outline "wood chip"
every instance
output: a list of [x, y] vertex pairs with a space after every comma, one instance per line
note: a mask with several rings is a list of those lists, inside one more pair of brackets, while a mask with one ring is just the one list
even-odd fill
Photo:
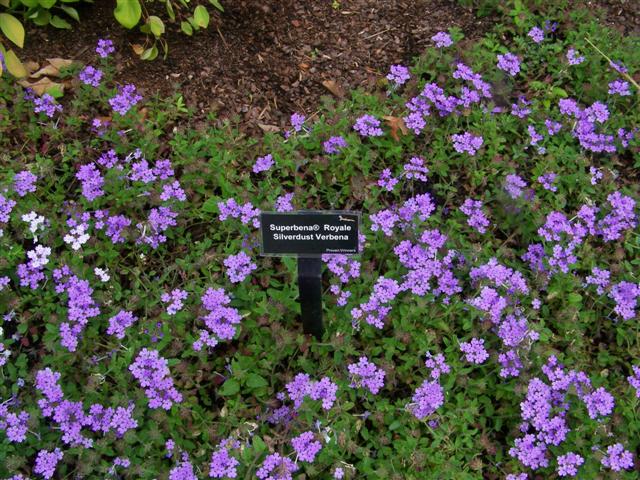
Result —
[[345, 96], [345, 92], [344, 90], [336, 81], [332, 80], [323, 80], [322, 85], [334, 95], [339, 98], [344, 98]]

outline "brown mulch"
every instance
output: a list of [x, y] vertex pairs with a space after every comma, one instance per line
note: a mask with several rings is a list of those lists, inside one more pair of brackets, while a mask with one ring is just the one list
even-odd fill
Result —
[[99, 1], [81, 8], [81, 23], [68, 32], [49, 28], [32, 28], [28, 33], [22, 59], [39, 61], [51, 56], [69, 58], [89, 63], [95, 59], [94, 48], [98, 38], [111, 38], [116, 45], [117, 82], [134, 82], [144, 94], [171, 94], [178, 84], [187, 104], [203, 116], [215, 110], [220, 118], [235, 118], [253, 128], [259, 123], [284, 126], [293, 111], [311, 113], [317, 109], [321, 95], [331, 94], [321, 83], [329, 79], [344, 91], [357, 86], [369, 86], [386, 73], [391, 64], [408, 63], [431, 43], [430, 36], [456, 25], [468, 36], [476, 38], [492, 26], [490, 19], [477, 20], [471, 11], [458, 6], [457, 2], [442, 0], [342, 0], [340, 8], [334, 10], [331, 0], [234, 0], [225, 3], [224, 14], [212, 14], [210, 27], [190, 37], [176, 31], [177, 26], [171, 26], [166, 37], [169, 44], [168, 58], [147, 62], [139, 60], [132, 49], [131, 44], [143, 43], [144, 37], [134, 31], [127, 31], [115, 22], [112, 12], [115, 1]]
[[[477, 38], [490, 29], [495, 18], [477, 19], [469, 9], [462, 8], [455, 0], [340, 0], [340, 8], [334, 9], [331, 0], [234, 0], [225, 2], [224, 14], [212, 13], [210, 28], [190, 37], [179, 32], [176, 25], [169, 26], [166, 38], [169, 44], [168, 57], [150, 62], [138, 60], [131, 45], [144, 43], [144, 36], [137, 32], [124, 30], [113, 18], [114, 0], [100, 0], [92, 4], [78, 4], [82, 22], [65, 32], [51, 28], [30, 28], [22, 55], [22, 59], [40, 61], [48, 57], [63, 57], [90, 63], [95, 60], [94, 48], [98, 38], [111, 38], [116, 44], [117, 82], [135, 83], [144, 95], [169, 95], [179, 88], [187, 104], [195, 109], [200, 118], [215, 110], [218, 118], [238, 120], [244, 130], [257, 131], [258, 124], [285, 126], [292, 112], [312, 113], [317, 109], [321, 96], [329, 94], [322, 81], [333, 81], [342, 92], [358, 86], [370, 87], [396, 63], [407, 64], [433, 42], [429, 38], [437, 32], [455, 26], [461, 28], [468, 38]], [[587, 2], [590, 7], [600, 7], [604, 22], [626, 34], [637, 34], [640, 29], [640, 13], [635, 6], [639, 0], [598, 0]], [[159, 9], [159, 15], [166, 19], [166, 13]]]

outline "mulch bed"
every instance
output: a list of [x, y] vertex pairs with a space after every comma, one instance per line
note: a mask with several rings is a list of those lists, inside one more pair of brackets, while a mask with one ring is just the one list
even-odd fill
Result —
[[[492, 26], [494, 18], [475, 18], [472, 11], [459, 6], [457, 2], [444, 0], [342, 0], [340, 8], [334, 9], [330, 0], [299, 1], [287, 0], [235, 0], [225, 3], [225, 14], [213, 13], [209, 28], [190, 37], [177, 31], [177, 26], [169, 26], [166, 38], [169, 43], [168, 57], [150, 62], [140, 61], [130, 45], [144, 43], [144, 37], [136, 31], [127, 31], [115, 22], [112, 13], [115, 1], [101, 1], [79, 6], [82, 22], [71, 31], [63, 31], [50, 28], [30, 28], [22, 59], [40, 61], [48, 57], [63, 57], [90, 63], [96, 58], [93, 50], [98, 38], [110, 37], [116, 44], [117, 81], [135, 83], [144, 95], [170, 94], [179, 88], [187, 104], [196, 109], [197, 115], [203, 118], [210, 112], [217, 112], [218, 118], [237, 120], [243, 130], [252, 133], [259, 131], [258, 124], [284, 126], [293, 111], [311, 113], [317, 109], [321, 96], [329, 93], [322, 81], [331, 81], [344, 91], [360, 86], [371, 87], [386, 72], [391, 64], [408, 63], [432, 43], [430, 37], [439, 31], [458, 26], [470, 40], [479, 37]], [[640, 29], [640, 14], [632, 4], [638, 0], [600, 0], [591, 4], [603, 7], [605, 22], [629, 34], [637, 34]]]

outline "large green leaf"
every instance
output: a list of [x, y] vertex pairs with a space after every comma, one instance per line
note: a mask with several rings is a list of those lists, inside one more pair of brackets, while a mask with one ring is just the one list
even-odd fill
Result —
[[117, 5], [114, 11], [114, 15], [117, 21], [126, 28], [131, 29], [137, 25], [141, 17], [141, 8], [139, 0], [117, 0]]
[[19, 47], [22, 48], [24, 44], [25, 31], [21, 22], [11, 14], [4, 13], [0, 13], [0, 28], [6, 37]]

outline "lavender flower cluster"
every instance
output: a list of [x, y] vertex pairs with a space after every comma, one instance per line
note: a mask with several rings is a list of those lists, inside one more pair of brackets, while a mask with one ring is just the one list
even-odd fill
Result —
[[175, 389], [170, 373], [167, 360], [160, 356], [158, 350], [150, 350], [144, 347], [138, 354], [135, 360], [129, 367], [129, 369], [140, 385], [145, 389], [145, 393], [149, 401], [149, 408], [153, 409], [160, 408], [168, 410], [176, 403], [182, 402], [182, 394]]
[[205, 346], [213, 348], [222, 340], [229, 340], [233, 338], [236, 332], [237, 326], [241, 321], [242, 318], [238, 310], [232, 307], [228, 306], [231, 301], [231, 297], [221, 288], [217, 289], [210, 288], [201, 296], [202, 306], [208, 313], [202, 319], [207, 329], [200, 330], [200, 336], [193, 344], [194, 350], [199, 351]]

